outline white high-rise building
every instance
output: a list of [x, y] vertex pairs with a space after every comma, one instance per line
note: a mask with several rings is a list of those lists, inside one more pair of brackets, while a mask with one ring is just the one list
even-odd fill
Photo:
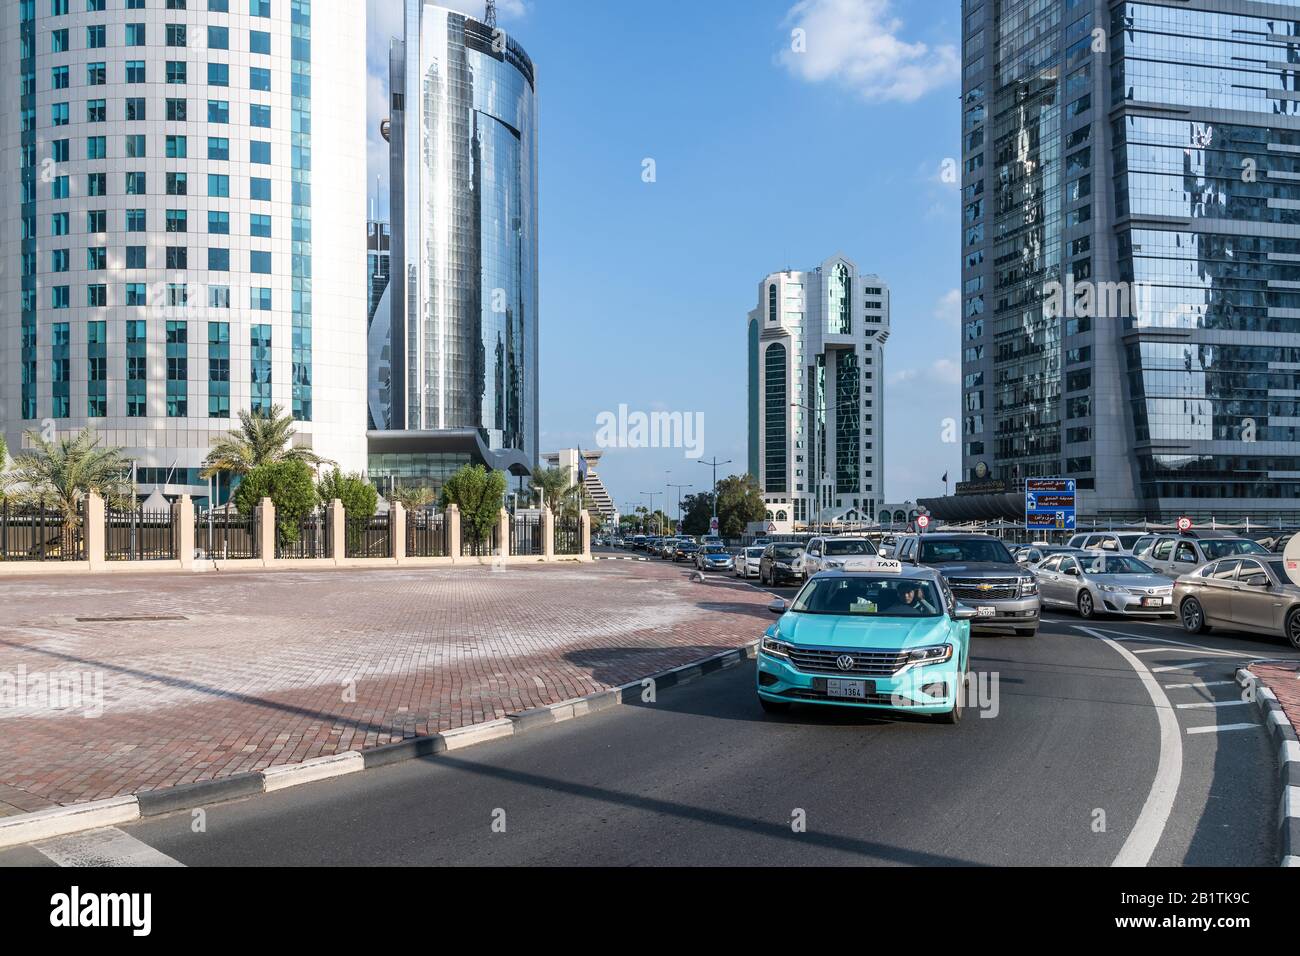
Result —
[[20, 0], [0, 10], [0, 147], [8, 174], [0, 185], [0, 426], [15, 453], [26, 430], [76, 431], [88, 424], [135, 462], [144, 488], [206, 497], [208, 484], [197, 476], [212, 439], [231, 429], [240, 410], [281, 406], [297, 420], [297, 441], [352, 471], [366, 467], [366, 135], [365, 3], [305, 0]]
[[873, 520], [883, 500], [884, 346], [890, 331], [889, 289], [878, 276], [860, 274], [854, 262], [837, 255], [811, 270], [770, 273], [759, 285], [759, 305], [748, 317], [749, 359], [749, 471], [758, 479], [770, 515], [778, 524]]

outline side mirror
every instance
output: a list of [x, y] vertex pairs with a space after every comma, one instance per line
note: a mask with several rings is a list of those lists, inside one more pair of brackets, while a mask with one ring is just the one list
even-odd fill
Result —
[[968, 621], [978, 618], [978, 612], [973, 608], [963, 604], [958, 604], [955, 609], [953, 615], [954, 619], [960, 621]]
[[786, 601], [778, 598], [768, 605], [768, 611], [774, 615], [779, 616], [785, 614], [788, 608]]
[[1079, 577], [1079, 572], [1077, 568], [1068, 568], [1064, 573], [1069, 576]]

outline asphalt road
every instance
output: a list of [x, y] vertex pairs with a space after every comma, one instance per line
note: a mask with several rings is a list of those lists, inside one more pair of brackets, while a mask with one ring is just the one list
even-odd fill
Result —
[[755, 700], [753, 662], [659, 694], [656, 702], [626, 706], [470, 749], [209, 808], [204, 832], [193, 832], [191, 814], [175, 814], [109, 832], [0, 852], [0, 864], [54, 865], [96, 858], [87, 841], [104, 840], [133, 862], [175, 860], [184, 865], [513, 864], [1110, 865], [1117, 861], [1172, 865], [1276, 865], [1274, 754], [1253, 705], [1241, 705], [1231, 672], [1241, 659], [1297, 656], [1284, 642], [1217, 634], [1191, 639], [1172, 623], [1090, 622], [1051, 614], [1036, 638], [976, 637], [972, 663], [983, 692], [958, 726], [801, 706], [782, 716], [765, 716]]

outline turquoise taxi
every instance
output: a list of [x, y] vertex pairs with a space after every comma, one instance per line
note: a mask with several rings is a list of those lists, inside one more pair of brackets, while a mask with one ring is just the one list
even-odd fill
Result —
[[765, 633], [759, 645], [756, 692], [765, 712], [781, 712], [798, 703], [931, 715], [953, 725], [960, 720], [966, 675], [969, 668], [970, 625], [977, 612], [957, 601], [941, 574], [932, 568], [903, 565], [896, 561], [874, 558], [849, 560], [843, 568], [817, 573], [806, 582], [790, 604], [777, 599], [768, 609], [781, 617]]

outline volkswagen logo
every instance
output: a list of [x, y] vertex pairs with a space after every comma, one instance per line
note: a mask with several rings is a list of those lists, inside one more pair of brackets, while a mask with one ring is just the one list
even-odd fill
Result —
[[846, 655], [842, 655], [837, 658], [836, 663], [839, 668], [844, 671], [848, 671], [852, 670], [855, 664], [855, 660], [852, 656]]

